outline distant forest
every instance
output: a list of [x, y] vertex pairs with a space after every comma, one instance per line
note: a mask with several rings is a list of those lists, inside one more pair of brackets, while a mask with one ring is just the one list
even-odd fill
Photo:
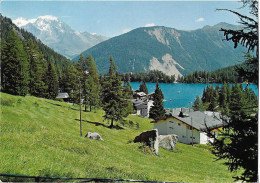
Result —
[[121, 74], [121, 76], [125, 81], [128, 76], [129, 75], [131, 83], [132, 82], [151, 82], [156, 83], [154, 82], [165, 83], [172, 83], [176, 82], [183, 83], [242, 83], [247, 81], [241, 77], [239, 77], [236, 70], [242, 67], [242, 68], [246, 66], [246, 63], [245, 63], [237, 65], [228, 67], [209, 72], [205, 71], [196, 71], [190, 74], [180, 77], [179, 75], [176, 79], [175, 75], [169, 76], [164, 73], [161, 71], [157, 70], [153, 70], [148, 72], [130, 73], [125, 74]]

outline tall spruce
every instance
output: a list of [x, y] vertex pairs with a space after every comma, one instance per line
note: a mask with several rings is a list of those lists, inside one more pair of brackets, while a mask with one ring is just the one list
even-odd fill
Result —
[[47, 94], [45, 92], [47, 88], [47, 87], [44, 82], [44, 79], [47, 68], [47, 63], [43, 55], [39, 50], [38, 46], [34, 43], [32, 39], [30, 39], [26, 44], [26, 51], [28, 56], [29, 62], [29, 71], [30, 77], [29, 81], [30, 94], [37, 97], [43, 97]]
[[196, 98], [192, 107], [195, 111], [201, 111], [203, 108], [202, 102], [199, 96], [196, 96]]
[[85, 97], [87, 101], [87, 103], [90, 107], [90, 111], [91, 111], [93, 107], [97, 107], [100, 106], [100, 93], [101, 87], [99, 79], [98, 71], [94, 60], [92, 56], [90, 55], [89, 54], [86, 58], [86, 68], [88, 73], [86, 79], [86, 95]]
[[122, 90], [121, 81], [119, 76], [117, 73], [117, 68], [114, 63], [112, 56], [110, 58], [110, 63], [109, 72], [104, 75], [104, 78], [102, 82], [102, 107], [105, 112], [105, 115], [103, 116], [105, 120], [109, 120], [111, 121], [110, 128], [113, 128], [114, 124], [114, 121], [118, 121], [122, 119], [123, 117], [123, 110], [124, 106], [121, 104], [124, 104], [124, 97], [123, 99], [121, 88]]
[[51, 99], [55, 99], [58, 93], [59, 85], [58, 77], [55, 69], [52, 63], [50, 61], [48, 64], [48, 68], [46, 72], [45, 79], [45, 83], [47, 87], [46, 90], [46, 98]]
[[8, 38], [3, 43], [1, 51], [2, 51], [1, 58], [1, 68], [2, 88], [3, 92], [5, 92], [11, 94], [24, 96], [29, 93], [29, 89], [28, 85], [29, 81], [28, 62], [26, 53], [22, 42], [15, 31], [16, 30], [11, 30], [11, 31]]
[[78, 62], [75, 67], [78, 72], [79, 81], [81, 82], [81, 83], [80, 87], [81, 85], [80, 91], [81, 89], [81, 94], [83, 101], [84, 106], [85, 104], [85, 111], [87, 111], [88, 100], [87, 95], [88, 97], [87, 92], [87, 76], [88, 72], [87, 71], [87, 67], [86, 60], [84, 58], [83, 54], [81, 54], [79, 59]]
[[162, 92], [160, 88], [159, 87], [159, 83], [157, 82], [155, 91], [154, 96], [153, 106], [151, 108], [149, 114], [149, 118], [151, 118], [155, 120], [161, 119], [165, 117], [165, 114], [166, 112], [164, 108], [163, 103], [164, 97]]
[[72, 65], [68, 67], [69, 68], [65, 70], [64, 77], [64, 92], [68, 92], [70, 98], [70, 102], [74, 103], [72, 104], [78, 103], [79, 99], [79, 73], [73, 65]]
[[144, 80], [140, 85], [139, 87], [139, 91], [142, 92], [146, 93], [147, 95], [148, 93], [148, 89]]

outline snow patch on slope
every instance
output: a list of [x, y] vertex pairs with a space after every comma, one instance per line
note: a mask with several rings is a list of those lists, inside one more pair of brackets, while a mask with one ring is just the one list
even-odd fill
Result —
[[36, 23], [34, 22], [38, 19], [26, 19], [22, 17], [18, 17], [18, 18], [12, 21], [16, 26], [21, 27], [26, 25], [30, 23]]
[[184, 70], [184, 68], [178, 63], [173, 59], [171, 55], [167, 53], [162, 57], [163, 63], [160, 62], [157, 58], [153, 57], [150, 61], [149, 71], [150, 70], [157, 70], [161, 71], [167, 75], [172, 76], [170, 75], [175, 75], [176, 79], [178, 76], [182, 76], [182, 75], [179, 71], [176, 66], [177, 66]]

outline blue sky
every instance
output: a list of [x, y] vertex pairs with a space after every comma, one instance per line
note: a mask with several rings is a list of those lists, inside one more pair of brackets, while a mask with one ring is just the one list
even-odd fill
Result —
[[239, 9], [243, 3], [235, 1], [148, 1], [77, 1], [13, 1], [1, 1], [1, 10], [2, 14], [14, 20], [19, 17], [23, 17], [27, 19], [32, 19], [44, 15], [52, 15], [57, 17], [69, 25], [75, 30], [82, 32], [87, 31], [93, 33], [97, 33], [106, 36], [111, 37], [119, 35], [135, 28], [155, 25], [175, 28], [181, 30], [192, 30], [200, 28], [206, 25], [214, 25], [220, 22], [225, 22], [235, 24], [239, 21], [237, 17], [231, 13], [223, 11], [214, 11], [218, 8], [225, 8], [235, 10], [240, 12], [243, 14], [247, 14], [246, 9]]

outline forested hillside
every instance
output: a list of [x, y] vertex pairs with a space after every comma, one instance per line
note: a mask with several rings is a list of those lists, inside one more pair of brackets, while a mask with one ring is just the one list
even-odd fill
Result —
[[72, 61], [57, 53], [45, 45], [31, 34], [19, 28], [12, 23], [11, 19], [1, 16], [1, 44], [1, 77], [2, 81], [1, 86], [1, 91], [11, 94], [24, 96], [28, 94], [39, 97], [43, 97], [52, 99], [56, 98], [58, 91], [61, 86], [70, 84], [70, 82], [66, 79], [68, 70], [74, 65]]
[[50, 62], [55, 66], [58, 76], [61, 76], [61, 74], [65, 68], [72, 64], [71, 60], [70, 60], [63, 56], [57, 53], [52, 49], [45, 45], [38, 39], [32, 34], [24, 30], [19, 28], [14, 24], [13, 25], [12, 20], [6, 17], [3, 17], [0, 13], [1, 23], [1, 41], [2, 41], [6, 40], [9, 35], [11, 30], [15, 30], [21, 40], [26, 41], [30, 40], [30, 39], [36, 44], [39, 49], [39, 51], [43, 54], [46, 61]]
[[247, 80], [238, 75], [237, 68], [245, 68], [246, 66], [246, 62], [244, 62], [244, 63], [233, 66], [226, 67], [224, 68], [209, 72], [205, 71], [196, 71], [183, 77], [179, 78], [178, 77], [178, 82], [187, 83], [225, 83], [223, 82], [230, 83], [239, 83], [246, 82]]

